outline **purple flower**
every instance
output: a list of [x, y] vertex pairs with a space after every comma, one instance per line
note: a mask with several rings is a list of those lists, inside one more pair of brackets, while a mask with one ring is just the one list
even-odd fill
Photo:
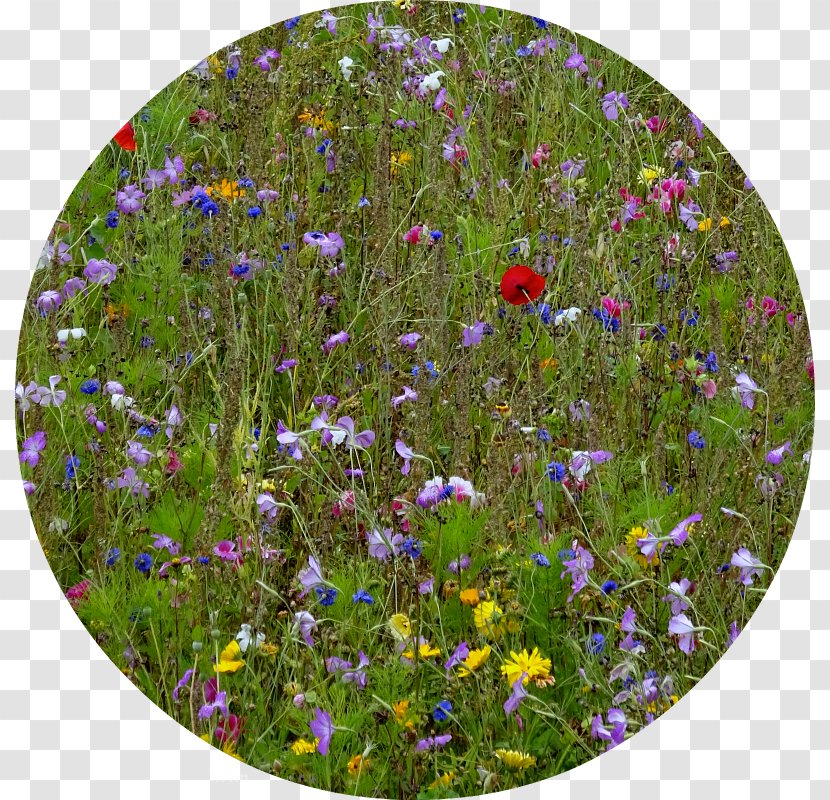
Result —
[[149, 484], [140, 479], [137, 475], [134, 467], [129, 467], [124, 470], [122, 474], [116, 480], [113, 488], [129, 488], [134, 496], [142, 495], [146, 498], [149, 497]]
[[47, 439], [46, 433], [42, 431], [37, 431], [23, 442], [21, 453], [19, 455], [20, 463], [28, 463], [31, 467], [36, 467], [40, 460], [40, 455], [42, 451], [46, 447]]
[[337, 397], [329, 394], [318, 396], [313, 397], [313, 405], [317, 408], [321, 407], [326, 408], [333, 408], [337, 406], [339, 401]]
[[427, 595], [433, 592], [435, 578], [431, 575], [426, 579], [418, 584], [418, 591], [420, 595]]
[[740, 397], [742, 407], [750, 410], [754, 409], [755, 401], [754, 394], [758, 389], [758, 385], [751, 379], [747, 373], [740, 373], [736, 378], [736, 390]]
[[188, 668], [175, 687], [172, 694], [175, 701], [178, 701], [181, 689], [185, 688], [190, 681], [194, 672], [193, 668]]
[[320, 254], [325, 257], [336, 257], [340, 251], [344, 246], [344, 241], [341, 235], [335, 232], [330, 232], [328, 235], [318, 231], [304, 233], [303, 240], [307, 245], [320, 248]]
[[289, 430], [285, 426], [282, 420], [278, 420], [278, 430], [277, 441], [281, 444], [286, 446], [290, 455], [296, 460], [302, 460], [301, 439], [300, 435]]
[[157, 549], [167, 549], [171, 556], [175, 556], [180, 552], [181, 544], [173, 540], [170, 536], [158, 533], [160, 534], [153, 534], [154, 541], [153, 541], [152, 546]]
[[309, 724], [312, 734], [318, 739], [317, 750], [322, 755], [327, 755], [334, 730], [330, 714], [318, 707], [315, 710], [315, 717]]
[[521, 703], [528, 695], [527, 691], [524, 689], [523, 685], [527, 677], [527, 672], [522, 672], [518, 679], [512, 685], [512, 691], [510, 697], [504, 702], [503, 707], [507, 717], [517, 711]]
[[647, 530], [647, 536], [644, 538], [637, 538], [637, 545], [642, 555], [649, 564], [653, 561], [657, 553], [658, 548], [661, 544], [661, 540], [657, 538], [653, 532]]
[[317, 625], [316, 621], [308, 611], [295, 612], [294, 619], [294, 629], [299, 632], [303, 639], [310, 647], [314, 647], [314, 641], [311, 636], [311, 632], [316, 629]]
[[272, 521], [276, 518], [278, 511], [278, 504], [271, 493], [261, 493], [256, 500], [258, 507], [260, 513]]
[[358, 652], [358, 663], [356, 667], [353, 667], [351, 662], [335, 657], [330, 657], [325, 659], [325, 664], [327, 672], [332, 673], [340, 673], [340, 680], [344, 683], [355, 683], [358, 689], [365, 689], [367, 682], [367, 677], [364, 670], [369, 666], [370, 660], [362, 650]]
[[199, 709], [198, 716], [200, 720], [205, 720], [211, 718], [214, 712], [218, 709], [226, 720], [229, 714], [226, 699], [226, 691], [216, 692], [212, 701], [206, 703]]
[[400, 395], [392, 398], [392, 405], [396, 410], [403, 402], [410, 401], [417, 401], [419, 394], [407, 386], [403, 386], [402, 389], [403, 393]]
[[584, 174], [585, 163], [586, 163], [585, 159], [572, 159], [570, 158], [560, 164], [560, 169], [566, 178], [570, 180], [575, 180]]
[[738, 579], [741, 584], [748, 586], [753, 584], [753, 576], [760, 576], [761, 572], [762, 562], [750, 553], [747, 548], [741, 546], [732, 556], [730, 563], [731, 565], [739, 568], [739, 575]]
[[49, 387], [39, 386], [37, 389], [37, 401], [33, 395], [32, 399], [41, 406], [46, 407], [52, 405], [58, 407], [66, 400], [67, 394], [65, 390], [58, 390], [55, 388], [61, 380], [61, 376], [54, 375], [49, 377]]
[[138, 212], [142, 207], [142, 199], [147, 195], [135, 184], [126, 186], [117, 193], [117, 207], [118, 211], [126, 215]]
[[140, 442], [132, 441], [128, 441], [126, 452], [127, 457], [139, 466], [144, 466], [148, 464], [152, 457], [152, 452], [143, 447], [143, 446]]
[[575, 51], [573, 51], [564, 62], [564, 67], [567, 69], [576, 69], [582, 71], [585, 69], [585, 56]]
[[607, 714], [608, 726], [614, 726], [610, 729], [604, 725], [602, 715], [597, 715], [592, 719], [591, 732], [592, 739], [593, 738], [609, 742], [607, 749], [609, 750], [623, 742], [625, 735], [627, 723], [624, 713], [620, 708], [610, 708]]
[[572, 581], [572, 590], [567, 602], [571, 602], [576, 594], [587, 585], [588, 579], [588, 572], [594, 567], [594, 559], [590, 552], [578, 544], [577, 540], [573, 540], [572, 547], [575, 555], [573, 559], [562, 562], [565, 569], [560, 575], [560, 579], [569, 574]]
[[464, 327], [462, 334], [462, 343], [464, 347], [471, 347], [480, 344], [483, 338], [485, 327], [485, 323], [480, 321], [469, 327]]
[[451, 741], [453, 735], [449, 734], [444, 734], [419, 740], [416, 744], [415, 748], [416, 752], [434, 751], [441, 748]]
[[730, 626], [729, 631], [727, 638], [727, 647], [730, 647], [738, 637], [740, 635], [740, 631], [737, 626], [737, 622], [733, 621]]
[[35, 302], [35, 306], [41, 313], [44, 317], [49, 312], [58, 308], [64, 300], [60, 292], [53, 290], [46, 290], [39, 296]]
[[168, 177], [164, 170], [158, 169], [149, 169], [146, 176], [143, 180], [145, 186], [149, 191], [162, 186], [167, 182]]
[[299, 572], [298, 578], [304, 590], [299, 597], [303, 597], [313, 588], [325, 585], [320, 564], [315, 557], [310, 555], [308, 558], [308, 566]]
[[18, 383], [15, 389], [15, 396], [19, 404], [21, 412], [24, 413], [31, 407], [32, 402], [39, 405], [40, 399], [37, 385], [33, 380], [25, 388], [22, 383]]
[[418, 341], [422, 338], [422, 334], [416, 332], [413, 332], [402, 335], [399, 339], [401, 346], [412, 351], [416, 348]]
[[366, 532], [366, 537], [369, 544], [369, 553], [370, 557], [386, 562], [391, 554], [398, 556], [400, 553], [400, 546], [404, 539], [403, 535], [399, 533], [393, 535], [392, 529], [386, 528], [382, 530], [376, 529]]
[[400, 439], [397, 439], [395, 445], [396, 451], [401, 458], [404, 459], [404, 464], [401, 468], [401, 473], [404, 475], [408, 475], [410, 468], [410, 460], [415, 457], [415, 453]]
[[340, 331], [339, 333], [331, 335], [321, 347], [323, 353], [328, 354], [338, 345], [345, 344], [349, 341], [349, 334], [345, 331]]
[[694, 651], [695, 645], [694, 626], [685, 614], [679, 614], [671, 618], [668, 627], [669, 633], [678, 637], [678, 646], [680, 650], [688, 655]]
[[454, 651], [444, 666], [447, 673], [448, 673], [456, 666], [462, 662], [469, 656], [469, 648], [466, 641], [462, 641]]
[[678, 204], [679, 216], [681, 222], [692, 232], [699, 230], [699, 222], [695, 216], [702, 213], [701, 209], [695, 202], [690, 201], [687, 206], [681, 203]]
[[114, 281], [116, 276], [117, 266], [106, 260], [90, 259], [83, 272], [84, 276], [88, 278], [91, 282], [103, 285], [109, 285]]
[[702, 139], [704, 136], [703, 128], [703, 124], [699, 117], [698, 117], [693, 113], [690, 112], [688, 116], [692, 123], [694, 127], [696, 132], [697, 138]]
[[591, 407], [589, 403], [582, 399], [571, 402], [569, 408], [572, 422], [581, 422], [588, 421], [591, 416]]
[[624, 612], [621, 619], [620, 628], [623, 631], [627, 633], [632, 633], [636, 632], [636, 626], [635, 622], [636, 618], [636, 614], [632, 608], [629, 605]]
[[779, 447], [771, 450], [766, 454], [766, 462], [772, 465], [777, 465], [781, 464], [785, 453], [789, 453], [792, 457], [793, 454], [791, 448], [791, 442], [789, 440]]
[[617, 120], [619, 115], [619, 108], [626, 109], [630, 106], [627, 96], [623, 93], [619, 93], [615, 91], [611, 91], [605, 95], [602, 100], [602, 110], [606, 118], [611, 121]]
[[345, 416], [338, 419], [336, 424], [330, 425], [327, 421], [327, 415], [325, 411], [313, 420], [310, 427], [316, 431], [322, 431], [322, 442], [327, 445], [333, 443], [335, 447], [345, 442], [349, 449], [355, 449], [360, 448], [365, 449], [371, 446], [376, 438], [374, 432], [368, 429], [356, 434], [354, 430], [354, 421], [350, 416]]
[[669, 536], [675, 546], [681, 546], [686, 540], [690, 529], [692, 525], [702, 520], [702, 514], [696, 512], [680, 522], [670, 531]]
[[690, 167], [687, 167], [686, 174], [690, 182], [693, 187], [698, 187], [700, 182], [701, 174], [700, 172]]
[[679, 615], [686, 611], [690, 606], [685, 599], [687, 593], [692, 586], [692, 582], [686, 578], [682, 578], [679, 582], [673, 582], [669, 584], [669, 589], [670, 593], [662, 598], [663, 601], [671, 604], [671, 611], [672, 615]]

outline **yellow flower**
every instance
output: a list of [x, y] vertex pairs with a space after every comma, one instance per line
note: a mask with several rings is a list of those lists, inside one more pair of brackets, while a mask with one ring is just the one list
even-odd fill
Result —
[[439, 787], [444, 788], [450, 785], [457, 775], [454, 771], [451, 771], [442, 775], [438, 775], [434, 781], [430, 784], [429, 788], [434, 789]]
[[646, 183], [650, 183], [660, 177], [660, 173], [657, 169], [648, 166], [644, 166], [640, 174], [641, 180]]
[[501, 671], [507, 678], [508, 682], [511, 686], [521, 677], [522, 673], [527, 673], [522, 685], [526, 685], [529, 680], [544, 680], [550, 677], [551, 660], [543, 657], [536, 646], [530, 654], [525, 648], [519, 655], [512, 650], [510, 654], [513, 661], [507, 661], [501, 666]]
[[261, 488], [263, 492], [267, 492], [276, 493], [276, 483], [271, 479], [264, 479], [261, 483]]
[[730, 222], [729, 218], [725, 216], [721, 218], [719, 225], [720, 228], [725, 228], [731, 225], [731, 220]]
[[410, 730], [414, 730], [414, 724], [409, 715], [409, 711], [410, 701], [405, 699], [394, 703], [392, 707], [395, 714], [396, 722], [400, 725]]
[[294, 742], [291, 747], [292, 752], [296, 755], [303, 755], [313, 753], [316, 749], [319, 741], [316, 737], [313, 742], [308, 741], [304, 739], [300, 739]]
[[298, 117], [298, 121], [305, 123], [316, 129], [321, 129], [326, 131], [332, 133], [334, 129], [334, 124], [326, 119], [326, 108], [315, 112], [305, 108], [303, 112]]
[[[419, 645], [419, 657], [422, 659], [428, 659], [432, 657], [441, 655], [440, 649], [432, 647], [427, 641]], [[415, 657], [411, 648], [402, 654], [402, 656], [411, 660]]]
[[459, 595], [460, 602], [464, 605], [474, 607], [478, 605], [480, 600], [478, 590], [474, 588], [467, 588], [469, 589], [462, 590]]
[[412, 10], [415, 6], [415, 0], [393, 0], [393, 3], [397, 8], [407, 12]]
[[390, 630], [394, 637], [400, 641], [403, 641], [411, 636], [412, 631], [411, 627], [411, 623], [409, 619], [406, 615], [398, 613], [393, 615], [387, 623]]
[[519, 771], [535, 765], [536, 758], [528, 754], [517, 751], [500, 749], [495, 751], [496, 757], [506, 765], [509, 769]]
[[712, 219], [709, 217], [702, 221], [698, 225], [698, 230], [702, 232], [707, 232], [711, 229], [712, 225]]
[[495, 410], [503, 416], [509, 415], [511, 411], [509, 404], [505, 403], [500, 403], [495, 405]]
[[648, 531], [645, 527], [636, 526], [627, 534], [625, 542], [627, 554], [635, 560], [641, 567], [645, 568], [650, 566], [655, 567], [659, 565], [659, 553], [655, 550], [650, 563], [641, 553], [637, 544], [638, 539], [643, 539], [648, 537]]
[[223, 177], [220, 183], [205, 187], [205, 192], [210, 196], [215, 191], [222, 195], [225, 199], [230, 200], [245, 196], [245, 190], [232, 183]]
[[219, 662], [213, 666], [215, 672], [220, 673], [235, 672], [243, 666], [245, 662], [241, 657], [241, 652], [239, 644], [236, 640], [232, 640], [224, 649], [221, 653], [219, 658]]
[[277, 645], [270, 643], [263, 643], [258, 646], [257, 651], [261, 653], [266, 656], [275, 656], [279, 649]]
[[488, 659], [491, 653], [491, 647], [486, 644], [483, 648], [471, 650], [463, 662], [464, 666], [458, 672], [458, 677], [465, 677], [480, 668]]
[[407, 151], [396, 151], [391, 154], [390, 165], [390, 173], [392, 177], [396, 176], [401, 168], [404, 168], [413, 161], [413, 156]]
[[368, 759], [364, 759], [363, 754], [357, 754], [350, 759], [347, 765], [349, 774], [353, 776], [358, 776], [363, 771], [368, 770], [371, 765], [371, 761]]
[[480, 633], [496, 637], [502, 634], [500, 620], [504, 611], [492, 601], [484, 601], [477, 606], [474, 610], [474, 622]]
[[541, 361], [540, 365], [541, 369], [548, 369], [554, 370], [558, 365], [558, 360], [552, 357], [550, 357]]

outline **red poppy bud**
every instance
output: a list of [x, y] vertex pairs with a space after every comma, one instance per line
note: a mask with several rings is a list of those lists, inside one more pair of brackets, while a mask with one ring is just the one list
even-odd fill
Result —
[[523, 265], [516, 265], [507, 270], [502, 277], [500, 285], [502, 297], [509, 303], [513, 305], [523, 305], [539, 297], [545, 288], [545, 279], [528, 267]]

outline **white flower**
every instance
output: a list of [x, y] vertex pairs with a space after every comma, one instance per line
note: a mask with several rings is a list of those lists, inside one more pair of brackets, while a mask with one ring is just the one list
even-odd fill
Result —
[[66, 343], [70, 336], [76, 340], [84, 338], [86, 336], [86, 332], [84, 328], [75, 328], [71, 329], [62, 329], [57, 331], [57, 339], [59, 343]]
[[424, 77], [421, 81], [418, 89], [423, 93], [440, 89], [440, 78], [446, 74], [443, 71], [439, 70]]
[[134, 404], [134, 398], [121, 394], [113, 394], [111, 397], [111, 403], [112, 407], [119, 410], [129, 408]]
[[582, 312], [580, 308], [576, 307], [572, 307], [566, 310], [559, 311], [554, 318], [554, 326], [561, 326], [566, 321], [573, 324]]
[[452, 40], [448, 38], [442, 38], [442, 39], [434, 41], [433, 42], [437, 49], [440, 54], [445, 54], [448, 50], [453, 44]]
[[352, 74], [352, 67], [354, 63], [353, 59], [346, 55], [337, 62], [345, 80], [350, 81]]
[[239, 642], [240, 649], [244, 654], [252, 643], [255, 649], [266, 640], [264, 632], [257, 632], [256, 637], [253, 636], [250, 625], [246, 623], [241, 625], [240, 630], [236, 636], [236, 641]]

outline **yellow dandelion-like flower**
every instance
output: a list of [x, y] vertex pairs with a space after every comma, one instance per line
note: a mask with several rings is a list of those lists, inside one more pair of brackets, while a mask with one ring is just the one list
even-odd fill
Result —
[[726, 218], [725, 216], [721, 218], [719, 225], [720, 228], [725, 228], [731, 225], [731, 221], [727, 216]]
[[413, 156], [407, 151], [396, 151], [391, 154], [390, 163], [390, 173], [392, 177], [396, 177], [398, 174], [401, 168], [406, 168], [413, 160]]
[[507, 681], [511, 686], [521, 677], [522, 673], [527, 673], [522, 685], [526, 685], [529, 680], [547, 679], [550, 675], [550, 670], [552, 665], [551, 660], [542, 656], [536, 646], [530, 654], [525, 648], [519, 655], [512, 650], [510, 654], [512, 660], [505, 661], [501, 668], [501, 672], [507, 677]]
[[437, 776], [435, 780], [429, 785], [429, 789], [444, 788], [450, 785], [457, 775], [454, 771], [451, 771]]
[[316, 737], [312, 742], [305, 739], [300, 739], [296, 741], [291, 745], [291, 749], [294, 754], [298, 756], [313, 753], [316, 749], [319, 741]]
[[327, 110], [323, 109], [316, 111], [305, 108], [303, 112], [298, 115], [298, 120], [302, 123], [306, 124], [315, 129], [324, 130], [329, 133], [334, 132], [334, 124], [326, 118]]
[[523, 752], [510, 750], [499, 749], [495, 751], [495, 756], [511, 770], [519, 771], [535, 765], [536, 761], [535, 757]]
[[656, 180], [662, 176], [660, 170], [650, 166], [644, 166], [640, 173], [640, 178], [642, 182], [649, 184]]
[[637, 564], [644, 568], [651, 566], [655, 567], [659, 565], [659, 553], [655, 550], [650, 563], [641, 553], [637, 545], [638, 540], [647, 538], [648, 534], [648, 530], [644, 527], [636, 526], [627, 535], [625, 541], [627, 554], [634, 559]]
[[257, 649], [258, 652], [266, 656], [275, 656], [279, 649], [277, 645], [270, 643], [261, 643]]
[[245, 661], [241, 658], [241, 650], [239, 644], [236, 640], [232, 640], [224, 649], [220, 655], [218, 663], [213, 665], [214, 671], [218, 673], [234, 673], [245, 665]]
[[469, 588], [461, 591], [459, 594], [459, 599], [462, 604], [474, 607], [478, 605], [480, 601], [478, 589], [473, 588]]
[[392, 706], [397, 724], [401, 725], [409, 730], [414, 730], [414, 724], [409, 713], [410, 701], [405, 699], [396, 702]]
[[369, 759], [365, 759], [362, 754], [357, 754], [348, 761], [347, 767], [350, 775], [356, 777], [363, 771], [368, 770], [371, 765], [371, 761]]
[[492, 651], [490, 645], [486, 645], [480, 649], [471, 650], [463, 662], [463, 667], [458, 672], [458, 677], [465, 677], [477, 670], [489, 659]]
[[229, 181], [224, 177], [219, 183], [204, 187], [206, 193], [210, 197], [214, 191], [220, 194], [228, 201], [245, 196], [245, 190], [241, 188], [235, 183]]
[[712, 218], [707, 218], [698, 224], [698, 230], [702, 232], [707, 232], [711, 229], [712, 225]]
[[[418, 649], [420, 659], [428, 659], [432, 657], [441, 655], [441, 649], [433, 647], [427, 642], [423, 642]], [[402, 653], [402, 656], [411, 660], [415, 657], [412, 648]]]
[[393, 615], [389, 620], [387, 624], [393, 636], [400, 641], [403, 641], [410, 637], [412, 632], [411, 623], [409, 619], [406, 615], [398, 613]]
[[474, 621], [476, 626], [480, 633], [496, 637], [501, 634], [501, 626], [500, 621], [503, 614], [503, 609], [496, 605], [495, 601], [484, 601], [474, 608]]
[[414, 9], [416, 0], [393, 0], [393, 4], [399, 9], [408, 12]]

